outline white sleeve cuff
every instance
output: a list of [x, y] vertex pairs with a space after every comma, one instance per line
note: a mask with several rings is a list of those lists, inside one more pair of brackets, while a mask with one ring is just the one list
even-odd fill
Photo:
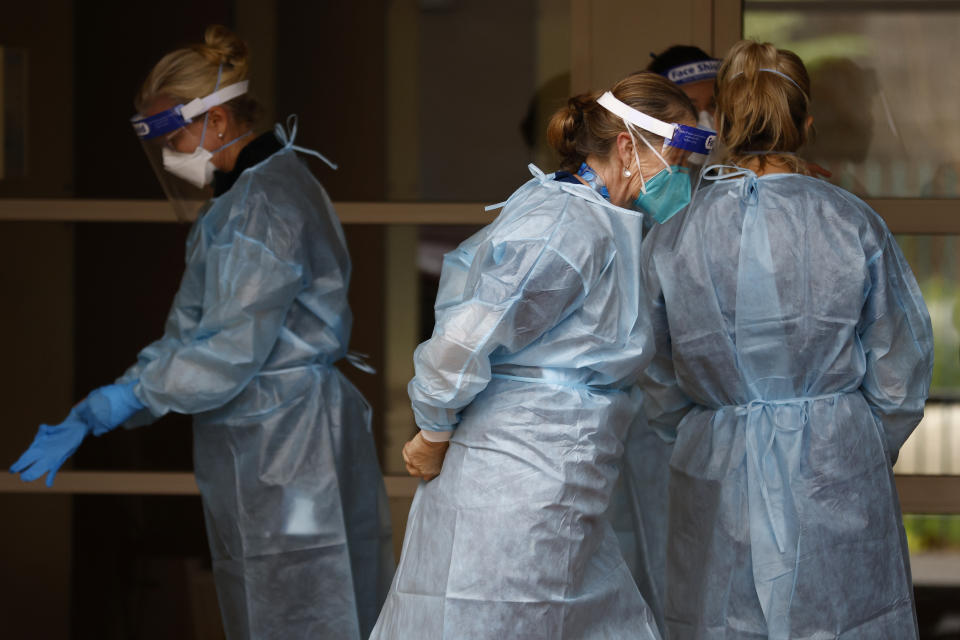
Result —
[[452, 436], [453, 430], [435, 431], [421, 429], [420, 434], [426, 440], [432, 442], [448, 442]]

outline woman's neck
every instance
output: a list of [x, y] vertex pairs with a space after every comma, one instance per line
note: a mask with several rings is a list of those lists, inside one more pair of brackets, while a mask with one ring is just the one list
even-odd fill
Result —
[[796, 173], [787, 161], [778, 158], [770, 155], [753, 156], [749, 159], [741, 162], [739, 165], [752, 171], [758, 176], [773, 174]]
[[239, 133], [233, 132], [233, 137], [228, 139], [228, 143], [234, 139], [241, 138], [234, 143], [220, 151], [215, 152], [211, 160], [215, 167], [221, 171], [228, 172], [232, 171], [236, 165], [237, 159], [243, 148], [253, 140], [255, 136], [250, 132]]

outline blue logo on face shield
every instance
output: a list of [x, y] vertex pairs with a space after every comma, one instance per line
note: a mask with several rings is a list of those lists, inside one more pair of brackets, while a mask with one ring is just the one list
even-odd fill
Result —
[[679, 148], [704, 155], [708, 155], [716, 140], [715, 132], [684, 125], [675, 125], [675, 129], [672, 138], [667, 141], [667, 145]]

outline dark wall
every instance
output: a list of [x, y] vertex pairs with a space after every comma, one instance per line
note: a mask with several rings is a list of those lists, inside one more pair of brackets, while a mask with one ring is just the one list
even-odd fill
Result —
[[317, 160], [309, 159], [309, 163], [334, 200], [383, 200], [386, 194], [385, 109], [386, 3], [381, 0], [354, 0], [350, 2], [301, 2], [294, 0], [279, 0], [278, 7], [277, 68], [277, 113], [280, 120], [295, 112], [301, 118], [297, 144], [319, 151], [340, 165], [339, 171], [331, 171]]
[[459, 0], [439, 4], [439, 8], [422, 10], [420, 20], [421, 37], [419, 103], [421, 197], [426, 201], [500, 202], [530, 177], [526, 167], [531, 155], [522, 134], [522, 126], [536, 83], [536, 35], [534, 29], [537, 3], [531, 0], [512, 0], [507, 13], [502, 9], [507, 3], [491, 3], [487, 0]]
[[[180, 224], [132, 223], [86, 223], [76, 225], [74, 282], [75, 308], [75, 368], [74, 397], [79, 400], [92, 389], [110, 383], [134, 363], [140, 349], [162, 336], [166, 316], [179, 285], [184, 263], [184, 247], [189, 226]], [[96, 470], [191, 471], [192, 467], [190, 417], [171, 413], [151, 427], [111, 432], [109, 437], [91, 439], [74, 456], [76, 468]]]
[[135, 112], [133, 104], [134, 95], [152, 67], [166, 52], [185, 44], [201, 42], [206, 25], [218, 23], [233, 26], [233, 3], [229, 0], [205, 0], [201, 2], [178, 0], [163, 3], [162, 7], [144, 3], [104, 0], [95, 2], [76, 2], [74, 22], [75, 42], [74, 54], [75, 76], [75, 196], [87, 198], [162, 198], [163, 194], [129, 123]]
[[[335, 172], [318, 160], [307, 157], [307, 161], [334, 201], [377, 201], [386, 199], [385, 94], [386, 3], [381, 0], [358, 0], [347, 3], [278, 1], [276, 99], [278, 118], [295, 113], [300, 117], [296, 144], [319, 151], [340, 165]], [[382, 372], [384, 360], [383, 320], [385, 315], [383, 290], [384, 228], [377, 226], [346, 227], [346, 235], [354, 267], [350, 297], [355, 322], [350, 348], [369, 355], [373, 366]], [[378, 440], [383, 428], [384, 387], [382, 375], [369, 376], [349, 367], [342, 368], [374, 408], [373, 427]]]
[[[0, 294], [5, 302], [0, 318], [0, 329], [4, 337], [4, 366], [0, 375], [4, 427], [0, 431], [0, 469], [11, 465], [31, 441], [40, 421], [54, 421], [69, 409], [72, 392], [72, 230], [69, 224], [6, 223], [0, 227]], [[72, 93], [73, 9], [71, 0], [37, 0], [23, 3], [4, 2], [0, 16], [0, 46], [22, 49], [26, 57], [25, 99], [21, 104], [26, 117], [23, 153], [25, 164], [19, 175], [0, 180], [0, 197], [68, 197], [72, 190]], [[70, 529], [72, 506], [69, 498], [59, 495], [4, 495], [0, 495], [0, 617], [0, 635], [7, 637], [64, 638], [69, 634], [71, 540]]]
[[26, 112], [25, 153], [25, 175], [0, 180], [0, 197], [62, 197], [72, 195], [73, 138], [72, 133], [73, 99], [72, 95], [73, 53], [73, 3], [69, 0], [38, 0], [33, 2], [4, 2], [0, 11], [0, 47], [24, 49], [26, 56], [26, 98], [23, 104]]

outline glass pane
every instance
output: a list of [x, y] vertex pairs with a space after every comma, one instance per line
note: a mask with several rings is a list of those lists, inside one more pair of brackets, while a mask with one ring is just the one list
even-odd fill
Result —
[[[284, 3], [278, 15], [276, 103], [278, 116], [299, 112], [301, 120], [299, 143], [322, 151], [341, 165], [336, 172], [317, 170], [333, 200], [500, 202], [529, 177], [526, 164], [542, 156], [546, 115], [568, 96], [570, 71], [570, 0], [424, 0], [420, 2], [365, 3]], [[316, 82], [303, 69], [323, 69]]]
[[858, 194], [874, 197], [958, 197], [960, 166], [960, 120], [956, 107], [960, 94], [960, 75], [949, 71], [960, 53], [960, 3], [954, 0], [802, 1], [750, 0], [744, 6], [744, 37], [770, 42], [799, 54], [811, 74], [812, 111], [817, 137], [803, 155], [834, 172], [834, 182]]
[[921, 638], [960, 638], [960, 516], [910, 515], [903, 516], [910, 553], [912, 575], [914, 583]]
[[569, 95], [569, 2], [543, 1], [436, 0], [420, 3], [419, 30], [419, 81], [415, 89], [418, 101], [420, 190], [413, 198], [423, 200], [500, 202], [530, 176], [525, 167], [544, 155], [546, 120]]
[[934, 332], [935, 356], [930, 398], [927, 405], [924, 419], [902, 449], [895, 469], [898, 474], [960, 474], [960, 354], [960, 307], [957, 302], [960, 295], [960, 262], [957, 255], [960, 250], [960, 236], [899, 235], [897, 239], [918, 281], [931, 316]]

